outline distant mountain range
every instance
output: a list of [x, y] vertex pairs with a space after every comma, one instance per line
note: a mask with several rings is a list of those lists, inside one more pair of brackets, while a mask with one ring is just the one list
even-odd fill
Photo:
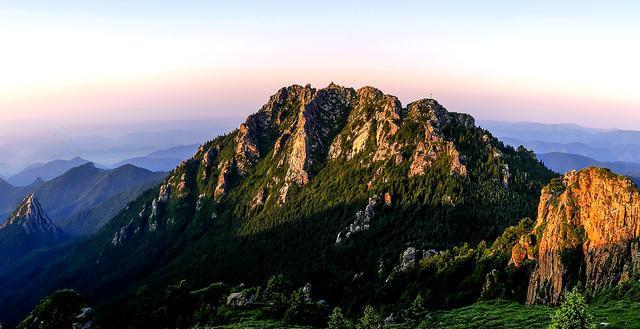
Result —
[[640, 131], [616, 130], [609, 130], [590, 128], [569, 124], [549, 124], [518, 122], [483, 121], [479, 124], [504, 142], [515, 147], [522, 145], [538, 154], [557, 152], [575, 154], [605, 162], [615, 162], [619, 161], [640, 163]]
[[46, 181], [50, 180], [62, 174], [70, 169], [89, 162], [90, 161], [78, 157], [76, 157], [69, 160], [60, 160], [62, 159], [55, 160], [45, 163], [37, 163], [29, 166], [20, 172], [12, 176], [7, 178], [7, 182], [15, 186], [26, 186], [34, 183], [38, 178]]
[[592, 158], [574, 154], [557, 152], [551, 152], [537, 155], [538, 159], [544, 163], [549, 168], [559, 173], [564, 173], [573, 170], [579, 170], [588, 167], [597, 167], [606, 168], [616, 173], [630, 177], [636, 182], [640, 181], [640, 164], [636, 163], [619, 161], [615, 162], [608, 162], [598, 161]]
[[0, 176], [7, 177], [16, 173], [32, 163], [39, 162], [43, 163], [56, 159], [69, 159], [77, 156], [97, 163], [108, 164], [119, 162], [123, 159], [144, 155], [160, 149], [168, 148], [177, 145], [190, 145], [231, 130], [230, 126], [213, 124], [209, 122], [176, 121], [176, 120], [164, 122], [150, 122], [126, 124], [102, 124], [94, 126], [76, 126], [55, 131], [37, 130], [33, 131], [27, 126], [18, 130], [6, 129], [0, 129], [0, 163]]
[[478, 120], [478, 124], [485, 129], [490, 130], [496, 137], [516, 137], [523, 140], [535, 140], [562, 143], [566, 143], [580, 141], [589, 141], [599, 134], [610, 132], [615, 130], [610, 130], [586, 127], [568, 123], [562, 124], [550, 124], [530, 122], [514, 122], [486, 120]]
[[[180, 162], [188, 158], [195, 153], [198, 145], [195, 144], [191, 145], [181, 145], [155, 151], [144, 156], [125, 159], [114, 164], [96, 164], [96, 168], [111, 169], [120, 167], [129, 164], [152, 171], [161, 171], [165, 172], [170, 170], [177, 166]], [[68, 160], [58, 159], [43, 163], [37, 163], [30, 165], [16, 174], [5, 178], [5, 181], [14, 186], [24, 187], [33, 184], [37, 184], [39, 180], [48, 181], [61, 175], [68, 170], [92, 161], [77, 157]]]
[[174, 168], [182, 161], [192, 156], [197, 149], [198, 145], [194, 144], [193, 145], [177, 146], [153, 152], [145, 156], [126, 159], [111, 166], [112, 167], [117, 167], [126, 164], [130, 164], [153, 171], [168, 171]]
[[86, 163], [69, 170], [60, 176], [46, 182], [41, 182], [24, 187], [14, 187], [4, 181], [0, 181], [0, 217], [6, 217], [15, 207], [24, 196], [30, 193], [37, 194], [44, 208], [55, 223], [60, 223], [62, 229], [82, 220], [82, 217], [78, 217], [80, 213], [89, 214], [93, 208], [100, 208], [99, 212], [90, 214], [92, 224], [84, 223], [83, 229], [71, 228], [72, 233], [80, 234], [93, 232], [103, 225], [113, 214], [124, 207], [128, 201], [133, 199], [147, 188], [157, 183], [165, 176], [165, 172], [154, 172], [131, 165], [126, 165], [110, 170], [97, 168], [93, 163]]

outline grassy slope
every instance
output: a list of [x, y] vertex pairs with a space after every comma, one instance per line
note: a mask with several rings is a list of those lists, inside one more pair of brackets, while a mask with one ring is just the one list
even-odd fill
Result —
[[250, 329], [248, 328], [257, 329], [314, 329], [311, 327], [292, 325], [287, 325], [280, 321], [268, 320], [248, 320], [237, 324], [233, 324], [221, 326], [205, 327], [197, 327], [192, 329]]
[[[480, 302], [470, 306], [453, 310], [436, 312], [432, 314], [433, 320], [425, 322], [421, 328], [443, 328], [452, 329], [473, 328], [540, 329], [549, 327], [551, 316], [556, 309], [544, 306], [528, 306], [513, 302], [500, 300]], [[640, 302], [616, 301], [594, 303], [590, 308], [598, 327], [615, 328], [640, 328]], [[248, 312], [247, 317], [235, 324], [216, 327], [201, 327], [197, 329], [238, 329], [243, 328], [266, 329], [277, 328], [300, 329], [306, 329], [311, 327], [285, 325], [281, 321], [265, 320], [259, 320]], [[389, 329], [408, 329], [412, 327], [405, 325], [384, 326]], [[600, 323], [608, 323], [607, 327]]]
[[[555, 309], [543, 306], [528, 306], [508, 301], [496, 300], [497, 301], [480, 302], [470, 306], [453, 310], [434, 313], [431, 323], [433, 328], [516, 328], [520, 329], [527, 328], [547, 328], [550, 322], [550, 318]], [[603, 323], [609, 323], [608, 328], [640, 328], [640, 302], [610, 301], [605, 302], [592, 304], [590, 308], [597, 324]], [[597, 327], [605, 327], [601, 325]]]
[[258, 310], [252, 310], [248, 311], [231, 311], [231, 316], [233, 324], [230, 324], [218, 326], [197, 326], [190, 329], [246, 329], [250, 328], [257, 329], [313, 329], [313, 327], [287, 324], [281, 321], [268, 319], [262, 319]]

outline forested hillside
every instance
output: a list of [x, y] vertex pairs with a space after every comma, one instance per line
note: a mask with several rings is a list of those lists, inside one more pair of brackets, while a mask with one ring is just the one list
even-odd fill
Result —
[[[163, 183], [134, 200], [104, 228], [89, 239], [27, 259], [20, 265], [22, 276], [0, 274], [0, 318], [11, 323], [23, 318], [37, 300], [60, 288], [73, 288], [98, 307], [97, 318], [108, 327], [122, 327], [133, 322], [135, 310], [129, 301], [143, 285], [149, 288], [149, 303], [160, 306], [166, 286], [185, 280], [193, 287], [205, 287], [218, 280], [233, 285], [258, 286], [280, 273], [296, 288], [311, 282], [315, 296], [333, 305], [341, 305], [349, 312], [358, 312], [366, 303], [390, 308], [410, 303], [420, 292], [432, 307], [454, 306], [476, 301], [486, 277], [496, 264], [508, 261], [505, 251], [499, 259], [480, 257], [491, 250], [483, 240], [494, 241], [507, 227], [518, 224], [523, 217], [535, 218], [540, 191], [555, 175], [543, 166], [528, 149], [507, 147], [475, 125], [472, 116], [449, 112], [433, 99], [424, 99], [402, 106], [397, 98], [369, 86], [356, 90], [332, 84], [325, 89], [297, 86], [283, 88], [235, 131], [203, 144], [195, 155], [172, 171]], [[455, 258], [463, 268], [448, 268], [448, 276], [426, 270], [417, 277], [408, 277], [404, 272], [422, 260], [421, 266], [438, 270]], [[455, 246], [464, 246], [441, 253]], [[28, 286], [22, 277], [29, 277]], [[477, 272], [472, 269], [484, 264]]]

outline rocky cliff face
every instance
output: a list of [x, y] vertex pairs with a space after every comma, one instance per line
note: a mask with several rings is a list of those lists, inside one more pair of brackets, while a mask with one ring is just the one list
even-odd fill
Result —
[[584, 283], [587, 291], [593, 293], [605, 288], [614, 286], [628, 279], [630, 275], [640, 271], [640, 246], [638, 240], [640, 233], [639, 217], [640, 207], [640, 194], [635, 184], [628, 179], [614, 174], [607, 170], [596, 168], [590, 168], [577, 172], [569, 172], [561, 179], [556, 180], [543, 189], [539, 205], [538, 218], [532, 235], [523, 237], [513, 250], [513, 261], [517, 266], [526, 258], [535, 258], [537, 262], [529, 283], [527, 302], [556, 304], [561, 302], [563, 293], [578, 282]]

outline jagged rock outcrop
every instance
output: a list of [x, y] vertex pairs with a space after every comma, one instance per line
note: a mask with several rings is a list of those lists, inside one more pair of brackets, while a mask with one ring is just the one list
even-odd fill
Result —
[[160, 202], [164, 203], [169, 201], [171, 194], [171, 189], [170, 185], [166, 184], [164, 184], [160, 186], [160, 189], [158, 197], [158, 202]]
[[236, 147], [235, 151], [238, 170], [242, 174], [246, 173], [249, 167], [255, 164], [260, 159], [260, 152], [257, 146], [257, 141], [260, 134], [256, 132], [262, 128], [253, 120], [247, 120], [247, 123], [241, 124], [238, 130], [238, 134], [236, 140]]
[[37, 198], [34, 194], [29, 194], [17, 208], [15, 212], [0, 226], [0, 230], [5, 230], [12, 226], [14, 227], [18, 226], [22, 228], [27, 235], [32, 234], [44, 234], [54, 236], [60, 235], [60, 231], [54, 224], [45, 212]]
[[306, 283], [302, 290], [303, 297], [305, 301], [306, 302], [310, 303], [312, 300], [312, 287], [310, 283]]
[[[281, 205], [287, 201], [287, 195], [292, 185], [303, 186], [308, 184], [321, 166], [328, 161], [350, 160], [359, 155], [366, 156], [360, 162], [367, 167], [371, 163], [388, 162], [371, 180], [371, 187], [379, 180], [384, 180], [386, 166], [398, 166], [405, 161], [410, 162], [407, 177], [421, 176], [441, 157], [446, 157], [450, 165], [450, 174], [466, 176], [467, 170], [463, 157], [452, 140], [445, 135], [444, 128], [450, 126], [473, 127], [473, 118], [467, 115], [450, 113], [434, 100], [426, 99], [414, 102], [403, 108], [397, 97], [385, 94], [373, 87], [363, 87], [357, 90], [332, 84], [325, 88], [316, 89], [309, 86], [295, 85], [280, 89], [257, 113], [250, 115], [234, 134], [232, 156], [227, 156], [221, 145], [203, 147], [198, 152], [202, 158], [202, 176], [205, 180], [210, 174], [212, 165], [217, 162], [217, 181], [212, 188], [211, 196], [217, 201], [227, 192], [234, 177], [245, 177], [262, 158], [270, 157], [274, 165], [268, 170], [262, 188], [253, 196], [252, 208], [259, 209], [266, 203], [271, 202]], [[401, 131], [406, 125], [413, 135], [416, 128], [419, 138], [402, 136]]]
[[284, 203], [291, 184], [306, 185], [311, 177], [310, 167], [317, 161], [322, 161], [329, 147], [329, 142], [342, 126], [342, 122], [347, 115], [354, 98], [353, 90], [332, 84], [326, 88], [319, 90], [312, 88], [308, 85], [300, 90], [297, 103], [300, 107], [292, 125], [286, 129], [276, 142], [273, 156], [278, 156], [280, 152], [284, 152], [278, 166], [287, 168], [284, 178], [284, 183], [279, 192], [279, 203]]
[[52, 221], [42, 207], [35, 194], [29, 194], [18, 206], [14, 212], [0, 226], [0, 267], [5, 266], [6, 262], [10, 263], [37, 249], [54, 246], [64, 242], [68, 237]]
[[640, 272], [640, 258], [638, 237], [640, 236], [640, 194], [635, 184], [629, 179], [616, 175], [605, 169], [589, 168], [577, 172], [573, 171], [568, 173], [561, 179], [556, 180], [543, 189], [539, 205], [538, 218], [533, 232], [538, 240], [535, 247], [529, 251], [531, 239], [525, 238], [516, 247], [519, 251], [514, 251], [514, 264], [520, 263], [523, 256], [537, 249], [535, 256], [537, 263], [530, 279], [527, 299], [528, 303], [541, 303], [556, 304], [562, 301], [563, 293], [578, 282], [584, 283], [587, 292], [592, 294], [605, 288], [612, 287], [629, 278], [630, 274]]
[[393, 269], [397, 272], [406, 272], [415, 269], [416, 267], [422, 259], [426, 259], [438, 254], [438, 251], [433, 249], [427, 250], [421, 250], [411, 246], [406, 248], [400, 256], [400, 260], [398, 265]]
[[130, 222], [119, 229], [119, 231], [115, 232], [112, 238], [111, 242], [113, 246], [118, 246], [122, 244], [124, 242], [128, 240], [131, 234], [133, 225], [133, 220], [130, 221]]
[[434, 161], [441, 155], [446, 155], [449, 161], [451, 173], [463, 176], [467, 176], [467, 168], [461, 161], [461, 155], [452, 141], [447, 141], [443, 136], [442, 129], [445, 125], [449, 125], [454, 123], [469, 128], [475, 125], [472, 117], [467, 115], [450, 113], [434, 100], [425, 99], [412, 103], [408, 105], [408, 118], [422, 124], [424, 138], [417, 141], [416, 148], [412, 158], [409, 173], [410, 177], [424, 174], [425, 170], [433, 165]]
[[385, 195], [381, 194], [370, 197], [367, 204], [363, 210], [359, 210], [355, 215], [355, 219], [344, 231], [339, 233], [336, 238], [336, 245], [342, 242], [343, 238], [348, 238], [354, 233], [365, 231], [369, 229], [373, 219], [384, 204], [384, 196]]
[[331, 159], [345, 158], [349, 160], [364, 150], [371, 135], [375, 134], [375, 148], [373, 161], [382, 161], [398, 155], [396, 145], [392, 138], [398, 131], [401, 124], [402, 107], [397, 97], [383, 94], [380, 90], [372, 87], [363, 87], [356, 92], [357, 100], [347, 122], [347, 128], [331, 144], [329, 155]]
[[499, 271], [496, 269], [494, 269], [485, 275], [485, 281], [482, 288], [481, 294], [481, 298], [494, 298], [496, 297], [491, 294], [495, 292], [496, 288], [499, 284], [500, 279], [499, 278]]
[[217, 182], [213, 193], [214, 199], [218, 200], [221, 197], [228, 191], [230, 184], [231, 177], [233, 168], [231, 161], [227, 161], [229, 162], [222, 163], [219, 167], [220, 174], [219, 174]]

